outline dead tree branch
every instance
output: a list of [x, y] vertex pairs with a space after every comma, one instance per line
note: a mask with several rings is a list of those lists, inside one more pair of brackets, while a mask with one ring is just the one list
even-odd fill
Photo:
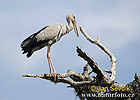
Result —
[[[99, 98], [89, 97], [90, 93], [91, 94], [100, 94], [100, 93], [104, 94], [108, 93], [112, 93], [117, 92], [115, 91], [106, 91], [98, 90], [94, 91], [90, 88], [93, 86], [99, 88], [99, 87], [103, 87], [104, 89], [104, 86], [109, 88], [113, 85], [116, 89], [120, 89], [125, 86], [114, 81], [115, 80], [116, 72], [116, 68], [115, 70], [116, 64], [116, 59], [114, 55], [108, 49], [103, 46], [99, 40], [99, 38], [96, 40], [94, 40], [90, 37], [88, 35], [82, 27], [80, 27], [80, 29], [83, 34], [86, 38], [87, 40], [101, 48], [110, 58], [112, 63], [111, 65], [111, 69], [108, 71], [104, 71], [110, 73], [111, 73], [111, 77], [108, 77], [100, 68], [94, 59], [91, 57], [79, 47], [77, 45], [77, 50], [78, 56], [84, 59], [87, 63], [84, 67], [83, 69], [83, 73], [82, 74], [74, 72], [75, 71], [69, 70], [68, 69], [67, 73], [62, 74], [56, 73], [58, 74], [48, 74], [46, 73], [41, 75], [37, 75], [29, 74], [23, 75], [23, 77], [31, 77], [35, 78], [37, 77], [43, 79], [49, 80], [54, 83], [62, 83], [70, 85], [70, 86], [67, 87], [71, 87], [75, 89], [76, 95], [77, 96], [81, 99], [79, 100], [86, 100], [84, 99], [91, 100], [128, 100], [139, 100], [140, 98], [140, 76], [137, 76], [137, 74], [135, 74], [135, 80], [132, 82], [126, 85], [127, 86], [130, 88], [130, 91], [117, 91], [119, 93], [125, 93], [127, 94], [132, 93], [130, 94], [134, 93], [135, 95], [132, 99], [128, 97], [126, 98], [114, 98], [116, 97], [110, 98]], [[97, 74], [97, 76], [91, 76], [92, 71], [93, 72]], [[89, 65], [90, 66], [92, 70], [90, 73], [89, 69]], [[82, 95], [87, 95], [85, 94], [89, 94], [89, 95], [85, 96]], [[71, 79], [65, 79], [69, 77]]]
[[[73, 72], [72, 70], [68, 70], [68, 72], [63, 74], [53, 75], [48, 74], [46, 73], [41, 75], [27, 74], [22, 76], [25, 77], [32, 77], [36, 78], [36, 77], [49, 80], [55, 83], [61, 83], [59, 82], [63, 83], [66, 83], [70, 85], [72, 87], [79, 85], [86, 84], [90, 83], [91, 81], [92, 80], [88, 81], [84, 81], [84, 76], [78, 73]], [[68, 77], [69, 77], [73, 80], [64, 79]]]
[[109, 79], [105, 73], [104, 75], [104, 73], [100, 68], [93, 58], [92, 58], [80, 48], [77, 46], [77, 50], [78, 56], [79, 56], [84, 59], [84, 60], [88, 62], [88, 63], [92, 69], [92, 72], [94, 72], [98, 75], [96, 76], [100, 78], [100, 79], [104, 79], [103, 78], [108, 80]]
[[80, 29], [80, 30], [86, 38], [87, 40], [94, 44], [95, 44], [103, 50], [110, 58], [112, 63], [111, 68], [109, 71], [105, 70], [105, 72], [111, 73], [111, 77], [109, 77], [113, 80], [115, 80], [116, 74], [116, 68], [115, 70], [116, 66], [116, 60], [115, 55], [111, 53], [108, 49], [104, 47], [102, 43], [99, 41], [99, 36], [97, 40], [94, 40], [90, 37], [89, 36], [86, 32], [81, 26]]

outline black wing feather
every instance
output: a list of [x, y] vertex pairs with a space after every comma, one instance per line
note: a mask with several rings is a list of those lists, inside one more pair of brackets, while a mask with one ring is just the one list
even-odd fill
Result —
[[[27, 38], [21, 43], [21, 47], [23, 51], [23, 55], [24, 53], [28, 53], [27, 56], [28, 57], [30, 57], [33, 53], [33, 51], [32, 51], [35, 47], [44, 43], [48, 41], [49, 40], [45, 41], [47, 40], [41, 41], [42, 40], [38, 41], [37, 40], [36, 35], [40, 33], [42, 31], [48, 27], [49, 26], [47, 26], [43, 28], [36, 33], [33, 34]], [[39, 47], [41, 48], [40, 49], [44, 46], [43, 45]]]

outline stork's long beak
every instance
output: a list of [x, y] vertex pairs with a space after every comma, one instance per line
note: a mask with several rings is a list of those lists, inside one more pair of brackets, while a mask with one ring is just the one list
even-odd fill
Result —
[[75, 34], [76, 32], [77, 37], [79, 37], [77, 26], [76, 20], [74, 18], [73, 22], [74, 28]]

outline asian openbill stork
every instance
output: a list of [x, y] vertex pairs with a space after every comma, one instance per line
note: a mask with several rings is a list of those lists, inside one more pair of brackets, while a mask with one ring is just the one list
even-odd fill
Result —
[[[47, 26], [43, 28], [37, 32], [33, 34], [27, 38], [21, 43], [21, 47], [23, 51], [23, 54], [26, 53], [28, 54], [26, 56], [29, 58], [34, 52], [35, 51], [39, 50], [46, 46], [48, 46], [47, 55], [48, 62], [49, 64], [50, 74], [57, 74], [56, 73], [56, 72], [53, 66], [51, 59], [50, 53], [50, 49], [51, 45], [58, 41], [62, 36], [68, 33], [74, 28], [75, 32], [77, 35], [78, 38], [79, 36], [76, 22], [75, 17], [74, 15], [70, 13], [71, 14], [67, 14], [66, 19], [66, 20], [68, 23], [68, 25], [62, 24], [54, 24]], [[52, 66], [52, 70], [51, 68]], [[53, 69], [53, 73], [52, 72]]]

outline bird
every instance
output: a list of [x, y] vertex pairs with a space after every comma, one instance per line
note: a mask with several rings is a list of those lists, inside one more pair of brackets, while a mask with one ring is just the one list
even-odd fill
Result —
[[[31, 57], [31, 56], [34, 52], [43, 48], [47, 46], [48, 47], [47, 52], [47, 58], [49, 66], [50, 74], [57, 74], [53, 65], [50, 54], [50, 49], [52, 45], [61, 39], [61, 37], [65, 35], [74, 29], [74, 30], [78, 38], [79, 36], [78, 30], [77, 28], [77, 24], [75, 19], [76, 19], [74, 15], [71, 13], [70, 13], [66, 15], [66, 20], [68, 24], [69, 25], [61, 24], [54, 24], [47, 26], [46, 26], [40, 30], [26, 38], [26, 39], [22, 41], [21, 46], [23, 53], [21, 54], [26, 54], [27, 52], [27, 58]], [[52, 71], [53, 69], [53, 73]]]

